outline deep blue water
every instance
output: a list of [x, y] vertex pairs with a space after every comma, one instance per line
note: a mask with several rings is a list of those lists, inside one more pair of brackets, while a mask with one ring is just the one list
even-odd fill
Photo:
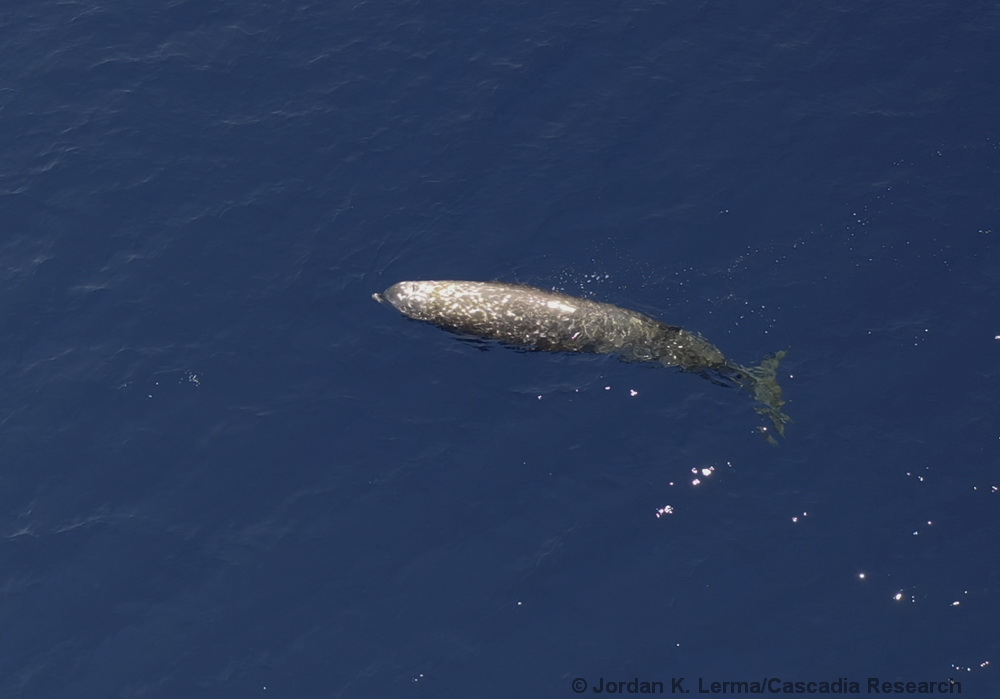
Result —
[[[12, 2], [0, 18], [0, 376], [0, 697], [573, 697], [572, 679], [687, 681], [751, 680], [961, 680], [965, 697], [994, 697], [1000, 686], [1000, 410], [1000, 10], [994, 2], [782, 3], [577, 2], [35, 2]], [[516, 280], [618, 303], [700, 332], [742, 364], [789, 347], [781, 378], [794, 424], [778, 448], [762, 440], [750, 397], [687, 374], [590, 357], [479, 349], [374, 304], [369, 295], [403, 279]]]

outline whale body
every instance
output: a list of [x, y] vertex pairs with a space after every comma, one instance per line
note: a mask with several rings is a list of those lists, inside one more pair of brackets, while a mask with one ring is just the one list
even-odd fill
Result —
[[[789, 418], [781, 410], [784, 403], [776, 375], [783, 351], [767, 357], [760, 366], [746, 367], [728, 360], [718, 348], [698, 334], [680, 327], [666, 324], [639, 312], [613, 305], [525, 285], [499, 282], [449, 281], [403, 281], [372, 297], [394, 308], [408, 318], [430, 323], [458, 334], [496, 341], [521, 349], [561, 352], [613, 354], [630, 361], [654, 362], [697, 373], [717, 383], [738, 385], [749, 391], [759, 403], [757, 411], [770, 419], [778, 433], [782, 435]], [[774, 439], [762, 428], [769, 440]]]

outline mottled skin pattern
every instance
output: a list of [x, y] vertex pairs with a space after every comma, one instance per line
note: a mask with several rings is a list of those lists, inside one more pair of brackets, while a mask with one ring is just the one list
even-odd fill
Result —
[[524, 285], [496, 282], [446, 281], [405, 281], [391, 286], [382, 294], [373, 294], [375, 300], [390, 305], [408, 318], [428, 322], [456, 333], [498, 341], [520, 348], [549, 351], [616, 354], [628, 360], [660, 363], [696, 372], [722, 383], [730, 381], [746, 387], [764, 405], [757, 411], [770, 417], [780, 434], [789, 418], [779, 411], [783, 403], [775, 374], [782, 353], [765, 361], [760, 367], [748, 368], [728, 361], [717, 348], [699, 335], [676, 326], [668, 325], [632, 310]]
[[454, 332], [503, 342], [518, 347], [537, 350], [613, 354], [635, 361], [658, 361], [668, 366], [679, 366], [690, 370], [725, 367], [725, 359], [720, 351], [701, 337], [681, 328], [664, 324], [640, 313], [615, 306], [523, 285], [495, 282], [424, 281], [420, 282], [402, 282], [392, 286], [379, 298], [410, 318], [431, 323]]

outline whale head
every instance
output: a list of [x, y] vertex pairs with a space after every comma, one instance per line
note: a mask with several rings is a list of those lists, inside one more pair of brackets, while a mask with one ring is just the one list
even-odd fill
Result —
[[448, 282], [430, 281], [402, 281], [391, 286], [382, 293], [373, 294], [373, 299], [379, 302], [390, 306], [407, 317], [421, 319], [425, 317], [434, 297], [434, 292], [446, 287]]

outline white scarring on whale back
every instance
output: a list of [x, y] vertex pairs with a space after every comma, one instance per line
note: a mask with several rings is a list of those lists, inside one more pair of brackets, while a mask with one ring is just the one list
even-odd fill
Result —
[[[744, 367], [727, 360], [720, 350], [696, 333], [663, 323], [643, 314], [625, 308], [524, 285], [498, 282], [442, 281], [407, 281], [395, 284], [381, 294], [372, 294], [375, 300], [391, 306], [409, 318], [433, 324], [456, 333], [502, 342], [512, 346], [534, 350], [615, 354], [632, 361], [656, 362], [698, 373], [717, 383], [737, 383], [753, 394], [760, 404], [755, 410], [771, 420], [776, 431], [783, 435], [785, 425], [791, 420], [780, 410], [784, 404], [776, 373], [784, 351], [768, 357], [758, 367]], [[774, 441], [765, 427], [761, 429], [770, 441]]]

